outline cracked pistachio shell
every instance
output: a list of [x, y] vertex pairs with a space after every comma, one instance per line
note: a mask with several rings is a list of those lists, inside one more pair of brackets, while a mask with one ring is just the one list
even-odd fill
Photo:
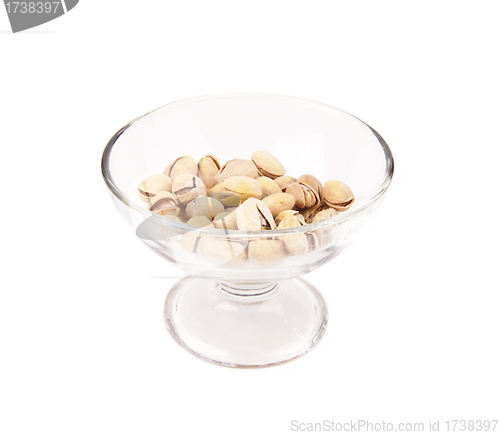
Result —
[[253, 153], [251, 157], [253, 162], [257, 168], [259, 175], [268, 177], [274, 179], [283, 176], [286, 172], [283, 166], [279, 160], [269, 152], [262, 150], [258, 150]]
[[[223, 182], [223, 193], [230, 193], [238, 196], [242, 203], [249, 198], [253, 198], [260, 199], [262, 196], [262, 188], [260, 184], [256, 179], [245, 176], [234, 176], [227, 179]], [[233, 204], [227, 204], [227, 201], [224, 205], [235, 205]]]
[[202, 157], [198, 163], [198, 166], [200, 177], [208, 189], [212, 188], [216, 183], [220, 168], [220, 164], [218, 160], [212, 155], [207, 155], [204, 157]]
[[223, 265], [226, 267], [238, 267], [242, 265], [247, 258], [245, 243], [234, 242], [224, 238], [217, 238], [206, 236], [200, 238], [197, 248], [197, 254], [205, 258], [215, 265]]
[[171, 215], [178, 216], [180, 209], [178, 206], [178, 202], [174, 195], [169, 192], [161, 192], [151, 198], [148, 204], [148, 210], [157, 214], [162, 215]]
[[338, 211], [332, 208], [328, 208], [319, 212], [314, 216], [313, 221], [314, 222], [318, 222], [335, 216], [339, 214]]
[[[284, 242], [286, 250], [293, 255], [303, 255], [307, 253], [309, 248], [307, 237], [305, 233], [296, 233], [279, 237]], [[278, 229], [294, 228], [302, 225], [299, 219], [295, 215], [291, 215], [285, 217], [278, 226]]]
[[322, 190], [322, 185], [320, 181], [314, 176], [310, 174], [304, 174], [298, 178], [298, 182], [308, 186], [310, 188], [315, 191], [318, 197], [320, 197]]
[[291, 184], [286, 188], [286, 192], [294, 196], [295, 198], [295, 206], [300, 209], [307, 208], [312, 206], [319, 202], [319, 194], [307, 185], [300, 182], [296, 182]]
[[354, 195], [352, 191], [347, 184], [337, 180], [330, 180], [325, 183], [323, 188], [322, 195], [323, 201], [329, 206], [339, 211], [344, 211], [350, 208], [354, 201]]
[[224, 164], [225, 165], [221, 168], [217, 178], [217, 183], [221, 183], [231, 177], [236, 176], [245, 176], [254, 179], [258, 177], [257, 169], [253, 162], [249, 160], [243, 159], [233, 159]]
[[275, 181], [268, 177], [259, 177], [257, 180], [260, 184], [262, 188], [263, 196], [267, 196], [282, 192], [281, 188], [275, 183]]
[[266, 204], [259, 200], [254, 198], [250, 198], [242, 204], [236, 211], [236, 218], [238, 230], [251, 231], [257, 231], [267, 229], [275, 229], [276, 225], [273, 217], [269, 209]]
[[213, 224], [217, 229], [230, 230], [238, 230], [236, 215], [236, 211], [227, 211], [218, 214], [214, 219]]
[[286, 210], [290, 210], [294, 207], [295, 203], [295, 198], [292, 194], [284, 193], [280, 192], [263, 198], [262, 202], [267, 205], [272, 214], [273, 218], [277, 217], [280, 213]]
[[286, 176], [279, 177], [274, 179], [275, 183], [279, 186], [282, 191], [284, 192], [289, 185], [295, 182], [297, 182], [297, 179], [293, 177], [284, 175]]
[[260, 239], [258, 240], [250, 241], [248, 245], [248, 258], [253, 262], [259, 266], [268, 267], [272, 267], [280, 264], [287, 254], [283, 241], [278, 239]]
[[187, 224], [200, 227], [205, 227], [210, 226], [212, 222], [205, 216], [197, 216], [190, 218], [187, 222]]
[[220, 183], [208, 190], [208, 196], [216, 199], [221, 202], [224, 206], [235, 207], [239, 206], [241, 202], [240, 197], [233, 192], [229, 191], [224, 187], [224, 183]]
[[168, 176], [174, 181], [177, 176], [181, 174], [185, 174], [198, 175], [198, 167], [196, 163], [192, 157], [188, 156], [180, 157], [169, 164], [164, 170], [163, 174]]
[[296, 217], [300, 222], [303, 226], [306, 223], [303, 216], [296, 210], [285, 210], [278, 214], [276, 218], [275, 217], [275, 222], [278, 226], [284, 218], [291, 215]]
[[216, 215], [224, 211], [224, 205], [219, 201], [217, 199], [205, 196], [199, 196], [194, 200], [190, 202], [186, 205], [186, 215], [190, 218], [198, 216], [203, 216], [207, 217], [211, 222]]
[[300, 210], [300, 213], [304, 218], [307, 223], [312, 223], [312, 218], [313, 220], [314, 215], [321, 211], [329, 208], [328, 206], [321, 201], [318, 201], [317, 203], [310, 207], [306, 208]]
[[[203, 237], [197, 230], [197, 228], [193, 228], [193, 231], [189, 231], [181, 234], [180, 240], [178, 240], [179, 245], [186, 251], [189, 253], [197, 253], [199, 243]], [[201, 227], [214, 229], [215, 228], [209, 220], [207, 225], [205, 221], [199, 221], [195, 221], [189, 224], [197, 227]], [[203, 225], [196, 225], [201, 224]]]
[[139, 196], [142, 201], [147, 203], [150, 199], [160, 192], [165, 191], [171, 191], [172, 184], [172, 180], [167, 176], [163, 174], [153, 174], [142, 181], [137, 187]]
[[185, 173], [177, 176], [174, 180], [172, 186], [172, 193], [174, 193], [182, 204], [186, 204], [198, 197], [206, 194], [206, 190], [204, 185], [201, 179], [194, 175]]

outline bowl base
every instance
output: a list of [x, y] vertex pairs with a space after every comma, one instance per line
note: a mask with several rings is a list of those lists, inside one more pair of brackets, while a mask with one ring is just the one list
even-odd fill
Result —
[[177, 282], [167, 296], [164, 308], [164, 318], [167, 329], [172, 337], [186, 350], [205, 361], [229, 367], [249, 368], [266, 367], [284, 363], [301, 356], [313, 349], [325, 332], [328, 320], [328, 312], [324, 299], [314, 287], [300, 277], [278, 283], [248, 286], [228, 283], [218, 283], [212, 280], [196, 277], [188, 277]]

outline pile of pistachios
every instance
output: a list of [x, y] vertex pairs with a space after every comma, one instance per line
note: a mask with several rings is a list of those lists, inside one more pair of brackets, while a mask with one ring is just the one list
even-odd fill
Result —
[[308, 174], [295, 178], [286, 174], [285, 169], [279, 160], [267, 151], [261, 150], [253, 152], [250, 160], [242, 159], [233, 159], [221, 166], [216, 157], [209, 155], [201, 158], [198, 163], [190, 156], [179, 157], [168, 165], [162, 174], [154, 174], [143, 180], [138, 186], [138, 192], [141, 200], [147, 203], [148, 210], [160, 215], [192, 225], [219, 229], [252, 231], [290, 228], [324, 220], [350, 208], [354, 201], [354, 194], [346, 184], [337, 180], [329, 180], [323, 185], [315, 176]]

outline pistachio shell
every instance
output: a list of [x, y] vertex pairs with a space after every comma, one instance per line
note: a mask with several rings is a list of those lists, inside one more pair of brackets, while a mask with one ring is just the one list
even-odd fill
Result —
[[314, 218], [314, 215], [321, 211], [330, 208], [326, 204], [321, 201], [318, 201], [317, 203], [310, 207], [300, 210], [301, 215], [302, 215], [307, 223], [311, 223], [313, 218]]
[[305, 206], [305, 197], [304, 192], [301, 186], [298, 182], [294, 182], [289, 185], [286, 189], [286, 193], [293, 195], [295, 199], [295, 206], [300, 209], [304, 208]]
[[213, 198], [218, 200], [225, 206], [234, 206], [236, 207], [240, 205], [241, 201], [240, 197], [235, 194], [235, 193], [228, 190], [224, 187], [224, 183], [219, 183], [213, 187], [208, 191], [208, 195]]
[[187, 222], [187, 224], [200, 227], [205, 227], [211, 225], [211, 221], [205, 216], [197, 216], [190, 218]]
[[274, 180], [279, 187], [284, 192], [289, 185], [295, 182], [297, 182], [297, 179], [293, 177], [284, 175], [286, 176], [279, 177], [274, 179]]
[[313, 219], [313, 222], [318, 222], [335, 216], [338, 215], [338, 211], [332, 208], [328, 208], [316, 214]]
[[256, 180], [261, 184], [263, 195], [264, 197], [267, 196], [282, 192], [281, 188], [275, 183], [275, 181], [268, 177], [260, 177]]
[[325, 183], [323, 188], [322, 195], [323, 201], [329, 206], [339, 211], [344, 211], [350, 208], [354, 201], [354, 195], [352, 191], [347, 184], [337, 180], [330, 180]]
[[197, 249], [198, 244], [200, 240], [200, 234], [196, 232], [192, 231], [191, 232], [187, 232], [183, 233], [179, 241], [179, 245], [186, 251], [189, 253], [195, 253]]
[[177, 221], [178, 222], [182, 222], [180, 218], [178, 216], [170, 215], [166, 215], [165, 217], [171, 220]]
[[315, 191], [318, 197], [321, 195], [322, 189], [322, 185], [320, 181], [314, 176], [310, 174], [304, 174], [299, 177], [297, 181], [300, 183], [307, 185], [308, 187]]
[[277, 217], [281, 212], [286, 210], [290, 210], [294, 207], [295, 203], [295, 197], [288, 193], [284, 193], [280, 192], [266, 197], [261, 201], [267, 205], [273, 216], [273, 218]]
[[161, 192], [151, 198], [148, 204], [148, 210], [157, 214], [164, 215], [172, 215], [177, 216], [180, 210], [178, 206], [178, 202], [175, 196], [168, 192]]
[[280, 264], [287, 254], [283, 241], [278, 239], [260, 239], [258, 240], [250, 241], [248, 245], [248, 258], [253, 262], [259, 266], [268, 267], [272, 267]]
[[171, 191], [172, 184], [172, 180], [167, 176], [163, 174], [153, 174], [142, 181], [137, 187], [139, 196], [143, 202], [147, 202], [158, 193], [164, 191]]
[[273, 179], [283, 176], [285, 174], [285, 170], [283, 166], [279, 160], [269, 152], [262, 150], [257, 150], [252, 155], [252, 160], [257, 168], [260, 175], [269, 177]]
[[201, 178], [205, 185], [208, 189], [212, 188], [216, 183], [217, 178], [220, 168], [220, 164], [218, 160], [212, 155], [207, 155], [204, 157], [202, 157], [198, 163], [198, 167]]
[[262, 189], [260, 183], [256, 180], [252, 178], [245, 176], [234, 176], [227, 179], [223, 182], [223, 193], [231, 193], [239, 197], [242, 203], [246, 200], [251, 197], [258, 199], [262, 198]]
[[205, 195], [206, 193], [205, 187], [201, 179], [194, 175], [185, 173], [187, 174], [179, 174], [174, 180], [172, 186], [172, 192], [176, 195], [178, 199], [182, 204], [186, 204], [191, 201], [197, 198], [198, 196]]
[[294, 196], [296, 201], [295, 202], [295, 206], [299, 209], [307, 208], [313, 206], [319, 202], [320, 200], [318, 193], [308, 185], [301, 182], [296, 182], [291, 184], [286, 188], [286, 192]]
[[292, 215], [296, 217], [300, 222], [300, 223], [304, 225], [306, 223], [303, 216], [296, 210], [285, 210], [278, 214], [276, 218], [275, 217], [275, 222], [278, 226], [286, 216]]
[[213, 223], [215, 228], [219, 229], [228, 230], [238, 230], [236, 215], [236, 211], [228, 212], [227, 211], [218, 214], [214, 219]]
[[181, 174], [185, 174], [198, 175], [198, 167], [196, 163], [192, 157], [188, 156], [180, 157], [169, 164], [165, 169], [163, 173], [168, 176], [174, 181], [177, 176]]
[[258, 177], [257, 169], [253, 162], [249, 160], [243, 159], [235, 159], [227, 162], [220, 170], [219, 174], [217, 178], [217, 183], [221, 183], [231, 177], [236, 176], [245, 176], [254, 179]]
[[226, 267], [239, 267], [247, 259], [246, 248], [244, 244], [228, 240], [228, 239], [217, 238], [205, 236], [200, 238], [197, 249], [197, 254], [207, 259], [212, 263], [219, 265], [223, 265]]
[[224, 207], [222, 203], [217, 200], [217, 199], [205, 196], [200, 196], [186, 205], [186, 214], [191, 218], [197, 216], [203, 216], [207, 217], [211, 222], [216, 215], [224, 211]]
[[254, 198], [250, 198], [242, 204], [236, 211], [236, 218], [238, 230], [251, 231], [258, 231], [264, 229], [275, 229], [276, 225], [273, 217], [268, 207], [260, 200]]
[[[307, 253], [309, 248], [308, 243], [307, 236], [303, 233], [297, 233], [279, 237], [283, 241], [288, 252], [293, 255], [303, 255]], [[278, 227], [278, 229], [294, 228], [302, 225], [299, 219], [294, 215], [289, 215], [282, 219]]]

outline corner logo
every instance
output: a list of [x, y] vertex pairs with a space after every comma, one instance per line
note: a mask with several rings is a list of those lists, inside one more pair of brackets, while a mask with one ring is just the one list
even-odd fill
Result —
[[4, 0], [5, 6], [12, 29], [14, 33], [38, 26], [55, 19], [68, 12], [78, 4], [79, 0], [37, 1], [20, 1]]

